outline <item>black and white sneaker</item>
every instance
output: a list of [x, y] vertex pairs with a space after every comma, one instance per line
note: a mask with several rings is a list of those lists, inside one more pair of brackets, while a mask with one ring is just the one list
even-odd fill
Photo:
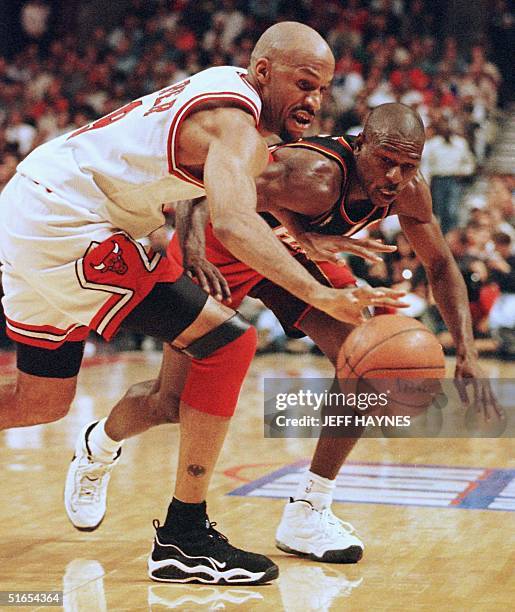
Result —
[[206, 528], [193, 531], [172, 539], [155, 519], [153, 523], [156, 533], [152, 550], [148, 560], [149, 577], [153, 580], [162, 582], [183, 583], [196, 582], [214, 584], [263, 584], [278, 578], [279, 568], [266, 556], [245, 551], [231, 545], [226, 537], [213, 528], [217, 523], [206, 521]]

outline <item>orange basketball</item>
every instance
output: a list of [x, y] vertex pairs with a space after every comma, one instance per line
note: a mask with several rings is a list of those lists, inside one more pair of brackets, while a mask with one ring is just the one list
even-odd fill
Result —
[[[342, 346], [337, 361], [337, 376], [343, 389], [352, 389], [374, 391], [387, 391], [390, 399], [390, 409], [400, 414], [406, 409], [408, 413], [414, 414], [417, 409], [426, 409], [440, 388], [438, 380], [445, 377], [445, 365], [442, 347], [433, 333], [417, 320], [403, 315], [380, 315], [369, 320], [352, 331]], [[376, 379], [365, 383], [364, 379]]]
[[380, 315], [372, 318], [352, 331], [344, 343], [339, 353], [337, 365], [338, 378], [443, 378], [445, 374], [445, 365], [442, 347], [432, 332], [417, 320], [406, 316], [396, 315]]

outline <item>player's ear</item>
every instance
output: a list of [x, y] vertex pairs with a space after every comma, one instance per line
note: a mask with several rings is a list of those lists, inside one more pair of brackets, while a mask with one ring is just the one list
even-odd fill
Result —
[[355, 153], [359, 153], [360, 152], [364, 142], [364, 137], [363, 132], [360, 132], [356, 138], [354, 142], [354, 144], [353, 148]]
[[271, 67], [271, 63], [269, 59], [265, 57], [262, 57], [257, 60], [254, 66], [254, 72], [259, 83], [262, 84], [266, 84], [270, 81]]

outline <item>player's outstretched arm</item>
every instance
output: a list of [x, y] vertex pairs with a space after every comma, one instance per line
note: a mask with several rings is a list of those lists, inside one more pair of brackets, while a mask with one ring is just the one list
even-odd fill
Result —
[[[217, 120], [209, 134], [209, 147], [204, 169], [204, 181], [215, 235], [230, 250], [233, 255], [272, 281], [282, 286], [294, 295], [302, 299], [339, 320], [357, 324], [363, 321], [362, 308], [374, 304], [375, 295], [364, 295], [354, 296], [352, 290], [335, 290], [321, 285], [297, 262], [290, 255], [256, 211], [257, 201], [255, 179], [264, 169], [268, 161], [268, 151], [265, 143], [252, 124], [250, 116], [234, 109], [225, 109], [217, 111]], [[397, 296], [384, 289], [382, 295], [393, 299]]]
[[[418, 188], [417, 207], [412, 205], [412, 209], [417, 211], [417, 219], [399, 210], [399, 218], [403, 231], [426, 270], [428, 280], [440, 312], [455, 342], [457, 358], [456, 369], [456, 378], [465, 384], [457, 384], [462, 401], [468, 405], [469, 401], [465, 386], [469, 383], [474, 387], [474, 400], [487, 419], [501, 412], [484, 373], [478, 363], [478, 357], [474, 342], [467, 290], [462, 276], [442, 233], [437, 220], [431, 212], [431, 198], [426, 184], [422, 182]], [[402, 208], [408, 213], [408, 202]]]

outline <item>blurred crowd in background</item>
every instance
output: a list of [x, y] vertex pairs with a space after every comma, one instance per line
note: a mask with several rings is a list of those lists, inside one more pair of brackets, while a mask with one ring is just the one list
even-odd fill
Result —
[[[490, 4], [487, 25], [464, 45], [442, 31], [441, 1], [418, 0], [128, 0], [125, 12], [112, 26], [92, 25], [86, 33], [79, 23], [64, 29], [57, 0], [28, 0], [19, 4], [16, 42], [0, 60], [0, 191], [15, 171], [17, 163], [36, 146], [110, 112], [133, 99], [169, 85], [209, 66], [226, 65], [247, 66], [254, 43], [266, 27], [279, 20], [298, 20], [317, 28], [330, 43], [336, 58], [336, 74], [313, 133], [335, 134], [358, 133], [368, 110], [384, 102], [399, 101], [418, 109], [428, 133], [421, 169], [431, 187], [435, 212], [465, 278], [471, 302], [474, 325], [480, 348], [509, 356], [515, 354], [515, 238], [513, 201], [515, 186], [513, 174], [489, 175], [481, 197], [466, 199], [467, 189], [482, 171], [511, 101], [510, 50], [505, 48], [515, 21], [506, 0], [493, 0]], [[423, 270], [394, 217], [385, 221], [373, 234], [398, 245], [398, 251], [373, 267], [353, 257], [348, 260], [356, 276], [372, 285], [402, 285], [410, 294], [410, 314], [429, 324], [450, 350], [451, 344], [428, 288]], [[262, 350], [312, 351], [311, 343], [286, 340], [272, 314], [254, 305], [246, 306], [261, 331]], [[155, 346], [146, 338], [128, 337], [117, 340], [122, 347]]]

